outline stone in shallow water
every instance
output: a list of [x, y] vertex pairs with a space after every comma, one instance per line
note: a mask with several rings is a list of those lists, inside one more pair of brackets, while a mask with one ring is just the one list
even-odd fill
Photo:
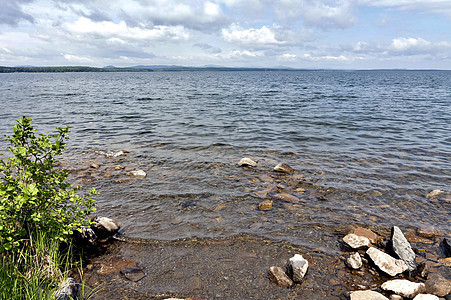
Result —
[[127, 174], [125, 175], [138, 178], [145, 178], [147, 174], [146, 175], [145, 171], [141, 170], [135, 170], [133, 171], [127, 172]]
[[357, 252], [355, 252], [355, 253], [351, 255], [346, 259], [346, 263], [350, 268], [355, 269], [360, 269], [362, 266], [363, 265], [361, 257], [359, 253]]
[[274, 266], [269, 269], [269, 275], [271, 280], [280, 286], [286, 287], [290, 287], [294, 284], [293, 282], [283, 270], [282, 268], [275, 266]]
[[299, 254], [295, 254], [293, 257], [288, 260], [288, 263], [292, 277], [293, 281], [296, 282], [301, 282], [305, 275], [308, 269], [309, 264], [307, 260], [303, 258], [303, 256]]
[[354, 249], [369, 247], [370, 243], [370, 240], [367, 238], [363, 236], [359, 236], [355, 234], [351, 233], [343, 237], [343, 242], [344, 242], [349, 246]]
[[120, 224], [116, 221], [106, 217], [101, 217], [97, 216], [92, 219], [93, 224], [92, 222], [91, 228], [99, 238], [102, 239], [112, 236], [118, 232], [120, 228]]
[[274, 199], [275, 198], [288, 202], [293, 203], [299, 203], [300, 201], [301, 200], [297, 197], [293, 195], [286, 193], [281, 193], [274, 195]]
[[371, 243], [375, 244], [377, 241], [382, 240], [382, 237], [378, 235], [372, 231], [368, 229], [360, 227], [358, 227], [351, 232], [351, 233], [356, 234], [356, 235], [365, 237], [369, 239]]
[[443, 297], [449, 294], [451, 294], [451, 280], [443, 277], [439, 274], [433, 274], [429, 275], [427, 280], [425, 283], [426, 289], [428, 293], [433, 294], [440, 297]]
[[441, 195], [445, 193], [444, 191], [437, 189], [435, 190], [434, 190], [429, 193], [428, 193], [426, 197], [429, 198], [435, 197]]
[[381, 294], [375, 291], [367, 290], [365, 291], [357, 291], [351, 292], [350, 296], [350, 300], [389, 300], [388, 298]]
[[430, 226], [424, 226], [417, 228], [417, 234], [422, 237], [427, 238], [433, 238], [438, 235], [441, 235], [440, 231], [433, 226], [429, 225]]
[[265, 200], [263, 201], [258, 205], [258, 209], [261, 210], [268, 210], [272, 209], [273, 205], [273, 202], [270, 200]]
[[274, 167], [274, 171], [282, 173], [293, 173], [294, 171], [294, 169], [289, 166], [290, 165], [284, 163], [280, 163]]
[[386, 282], [382, 284], [381, 288], [384, 290], [393, 292], [404, 297], [410, 298], [414, 298], [417, 294], [424, 293], [426, 290], [425, 284], [421, 283], [412, 282], [408, 280], [404, 279], [394, 279], [396, 280], [391, 280]]
[[375, 265], [382, 271], [387, 274], [391, 276], [395, 276], [406, 271], [408, 267], [406, 263], [402, 260], [393, 258], [393, 257], [371, 246], [366, 252]]
[[391, 243], [394, 253], [407, 264], [409, 272], [415, 270], [417, 266], [416, 265], [415, 254], [412, 249], [410, 244], [405, 237], [402, 232], [397, 226], [393, 226], [391, 233]]
[[253, 167], [257, 166], [257, 162], [256, 162], [249, 158], [245, 157], [246, 158], [242, 158], [238, 163], [239, 166], [248, 166]]
[[146, 275], [142, 270], [140, 267], [135, 265], [135, 266], [128, 267], [120, 271], [121, 274], [130, 281], [137, 282], [144, 278]]

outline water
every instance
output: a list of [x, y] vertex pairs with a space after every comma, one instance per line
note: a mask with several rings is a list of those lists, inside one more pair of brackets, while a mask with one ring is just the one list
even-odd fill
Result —
[[[384, 232], [395, 224], [408, 231], [423, 225], [432, 225], [447, 235], [451, 229], [449, 188], [451, 181], [451, 72], [439, 71], [322, 71], [288, 72], [203, 72], [0, 74], [0, 99], [2, 104], [0, 134], [10, 134], [14, 121], [23, 115], [33, 118], [35, 126], [42, 131], [50, 131], [57, 126], [70, 125], [71, 131], [68, 153], [63, 161], [73, 172], [71, 179], [88, 187], [95, 186], [101, 193], [97, 198], [100, 213], [122, 220], [128, 238], [173, 242], [183, 239], [232, 239], [246, 235], [289, 245], [331, 257], [340, 252], [339, 237], [352, 225], [367, 227]], [[271, 170], [279, 162], [287, 163], [297, 171], [291, 175], [277, 174]], [[249, 157], [259, 162], [256, 168], [239, 168], [236, 163], [243, 157]], [[147, 174], [146, 179], [130, 179], [125, 172], [142, 168]], [[263, 199], [272, 199], [275, 207], [268, 211], [258, 211], [257, 206]], [[282, 192], [298, 197], [297, 204], [275, 198]], [[125, 150], [127, 155], [114, 158], [105, 157], [102, 152]], [[433, 199], [425, 196], [434, 189], [444, 190], [445, 194]], [[101, 164], [99, 169], [89, 168], [91, 163]], [[5, 141], [0, 141], [0, 148], [5, 149]], [[116, 171], [117, 164], [126, 168]]]

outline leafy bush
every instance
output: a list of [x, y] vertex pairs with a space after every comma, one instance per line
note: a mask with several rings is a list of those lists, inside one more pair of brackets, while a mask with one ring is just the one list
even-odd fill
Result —
[[80, 194], [81, 186], [73, 187], [67, 180], [69, 170], [61, 170], [56, 168], [58, 161], [56, 157], [62, 154], [68, 139], [69, 128], [56, 128], [57, 133], [52, 135], [46, 134], [37, 134], [31, 123], [32, 119], [24, 117], [17, 121], [13, 128], [14, 134], [5, 138], [11, 144], [8, 148], [12, 156], [5, 161], [0, 158], [0, 252], [7, 251], [18, 251], [20, 245], [32, 242], [33, 235], [37, 232], [45, 233], [48, 237], [62, 241], [66, 240], [75, 228], [80, 228], [86, 221], [88, 215], [95, 210], [95, 203], [91, 196], [98, 193], [94, 188], [85, 194]]

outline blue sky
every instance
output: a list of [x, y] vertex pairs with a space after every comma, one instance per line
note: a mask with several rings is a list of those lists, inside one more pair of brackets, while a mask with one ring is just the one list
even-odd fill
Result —
[[352, 0], [348, 1], [326, 0], [231, 0], [189, 1], [159, 0], [0, 0], [0, 66], [30, 65], [38, 66], [85, 65], [102, 67], [107, 65], [124, 66], [159, 64], [193, 66], [215, 65], [237, 67], [273, 67], [355, 69], [383, 68], [434, 69], [451, 69], [451, 0]]

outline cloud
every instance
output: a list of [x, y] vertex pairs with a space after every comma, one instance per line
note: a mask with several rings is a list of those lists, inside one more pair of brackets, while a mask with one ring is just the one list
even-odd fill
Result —
[[215, 47], [208, 44], [201, 43], [197, 43], [192, 46], [194, 46], [202, 49], [208, 53], [213, 54], [221, 53], [223, 51], [219, 48]]
[[93, 59], [86, 57], [82, 57], [74, 55], [68, 54], [63, 54], [64, 57], [67, 61], [72, 62], [80, 63], [81, 62], [86, 63], [90, 63], [94, 61]]
[[232, 24], [229, 28], [222, 30], [222, 35], [224, 40], [229, 43], [240, 45], [248, 47], [255, 48], [268, 47], [276, 45], [284, 45], [288, 43], [288, 41], [281, 39], [281, 35], [277, 35], [277, 30], [281, 27], [275, 26], [272, 27], [264, 26], [258, 29], [253, 28], [245, 29], [236, 24]]
[[404, 10], [408, 10], [417, 11], [423, 13], [430, 13], [446, 15], [451, 17], [451, 1], [447, 0], [358, 0], [357, 3], [363, 5], [378, 7], [395, 7]]
[[16, 26], [22, 21], [26, 21], [32, 23], [34, 22], [34, 18], [29, 14], [22, 11], [21, 5], [27, 3], [34, 1], [32, 0], [0, 0], [0, 24], [6, 24]]

